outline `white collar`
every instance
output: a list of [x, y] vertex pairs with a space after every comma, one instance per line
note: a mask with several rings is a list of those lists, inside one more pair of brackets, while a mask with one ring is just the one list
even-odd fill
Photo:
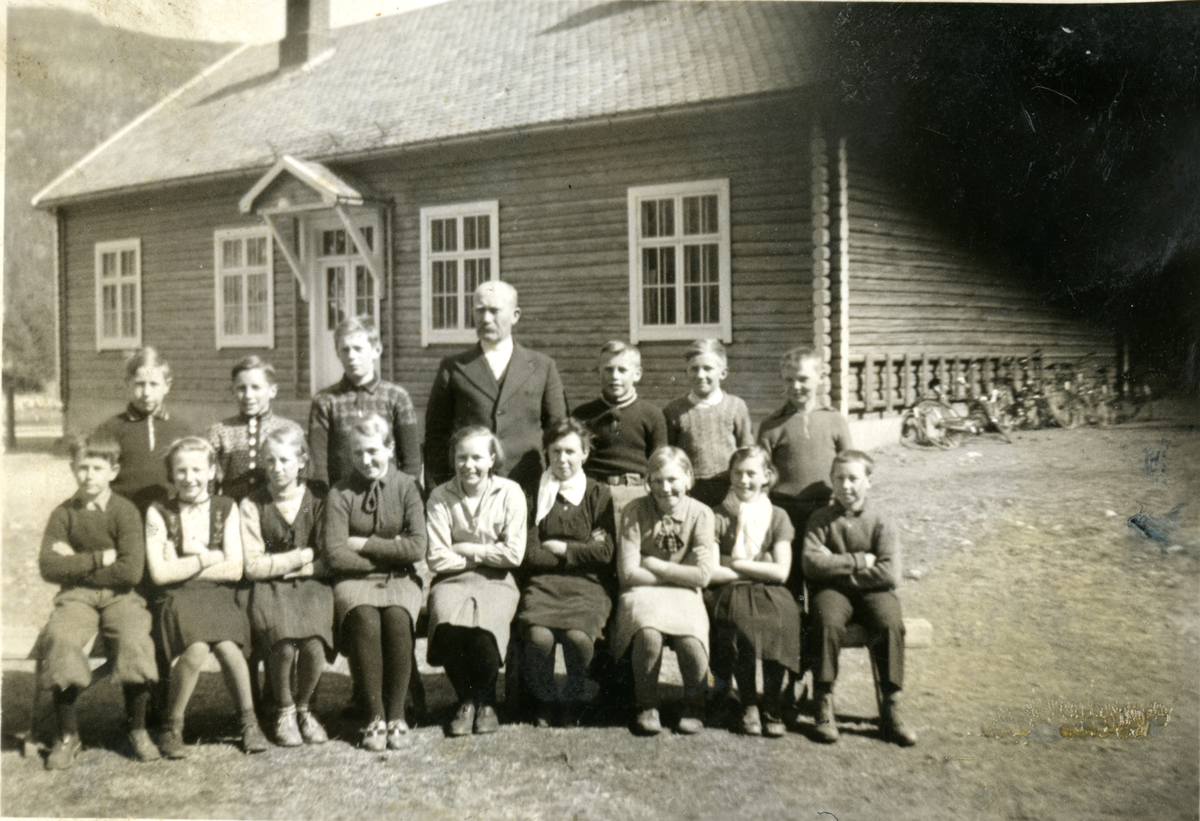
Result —
[[708, 406], [715, 406], [719, 404], [723, 401], [725, 395], [722, 390], [718, 387], [711, 392], [707, 397], [701, 397], [693, 391], [689, 392], [688, 397], [694, 404]]
[[109, 503], [112, 497], [112, 492], [111, 488], [107, 488], [94, 499], [88, 500], [80, 500], [84, 510], [98, 510], [101, 512], [106, 512]]
[[627, 407], [633, 403], [639, 398], [635, 387], [627, 397], [618, 402], [612, 402], [607, 397], [602, 394], [601, 399], [611, 408], [623, 408]]
[[498, 342], [493, 342], [480, 340], [481, 347], [486, 354], [501, 354], [507, 357], [511, 356], [514, 348], [514, 339], [511, 336]]
[[551, 470], [547, 469], [542, 474], [539, 485], [535, 518], [535, 524], [540, 524], [553, 507], [556, 500], [559, 495], [573, 505], [577, 506], [582, 502], [586, 489], [586, 476], [582, 470], [566, 481], [561, 481], [556, 478]]

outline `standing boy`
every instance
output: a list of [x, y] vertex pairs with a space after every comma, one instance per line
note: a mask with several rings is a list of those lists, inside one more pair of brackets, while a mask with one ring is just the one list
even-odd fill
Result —
[[349, 443], [349, 431], [361, 419], [374, 414], [387, 420], [392, 429], [395, 446], [395, 460], [399, 468], [416, 479], [420, 479], [420, 454], [416, 415], [409, 394], [401, 386], [382, 380], [379, 370], [379, 360], [382, 350], [379, 332], [368, 316], [349, 318], [338, 325], [334, 334], [337, 355], [344, 369], [342, 380], [318, 392], [314, 397], [310, 412], [308, 435], [310, 454], [310, 478], [329, 487], [354, 474]]
[[869, 647], [883, 694], [881, 725], [884, 736], [905, 747], [915, 744], [918, 737], [901, 719], [898, 701], [903, 682], [905, 633], [899, 599], [895, 592], [900, 572], [900, 550], [896, 530], [878, 510], [866, 503], [874, 461], [863, 451], [845, 450], [834, 459], [831, 475], [834, 503], [811, 516], [804, 539], [802, 555], [803, 571], [810, 584], [812, 629], [815, 640], [814, 696], [816, 703], [816, 733], [819, 740], [832, 743], [839, 737], [834, 718], [833, 689], [838, 670], [838, 657], [848, 622], [857, 621], [867, 627]]
[[59, 733], [46, 761], [47, 769], [69, 769], [81, 748], [76, 711], [77, 696], [91, 683], [92, 674], [83, 650], [90, 638], [99, 631], [112, 658], [115, 679], [123, 684], [130, 742], [135, 756], [142, 761], [157, 760], [161, 754], [145, 730], [151, 683], [158, 680], [154, 646], [150, 634], [152, 620], [144, 599], [135, 590], [146, 566], [142, 518], [133, 503], [112, 492], [111, 485], [119, 474], [120, 446], [110, 438], [95, 436], [76, 440], [71, 446], [72, 470], [79, 490], [52, 512], [43, 537], [38, 563], [44, 580], [61, 585], [52, 614], [38, 643], [42, 685], [52, 688]]
[[601, 348], [598, 366], [601, 385], [601, 397], [577, 408], [575, 416], [591, 430], [594, 436], [593, 446], [585, 467], [585, 474], [599, 482], [608, 484], [612, 493], [615, 520], [619, 531], [621, 511], [628, 502], [647, 494], [646, 483], [649, 455], [659, 448], [668, 444], [666, 423], [662, 411], [647, 401], [638, 397], [636, 386], [642, 376], [641, 356], [638, 348], [620, 341], [609, 341]]
[[685, 353], [691, 392], [669, 403], [663, 410], [667, 426], [669, 443], [685, 451], [693, 463], [694, 483], [689, 495], [715, 510], [724, 502], [730, 487], [728, 475], [730, 458], [737, 449], [755, 443], [748, 408], [743, 400], [722, 390], [722, 382], [728, 376], [727, 355], [723, 344], [717, 339], [701, 339], [691, 344]]
[[102, 424], [94, 433], [98, 438], [114, 440], [119, 445], [120, 469], [113, 477], [112, 490], [133, 502], [143, 515], [152, 503], [167, 501], [170, 485], [165, 466], [165, 456], [172, 442], [193, 433], [191, 425], [168, 412], [164, 402], [172, 386], [172, 373], [169, 363], [152, 347], [147, 346], [135, 352], [126, 363], [126, 383], [132, 396], [126, 410]]

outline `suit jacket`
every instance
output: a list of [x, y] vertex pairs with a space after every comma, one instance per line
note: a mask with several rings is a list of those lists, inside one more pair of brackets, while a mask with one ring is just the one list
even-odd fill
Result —
[[505, 455], [504, 463], [497, 472], [521, 485], [527, 494], [535, 490], [542, 471], [542, 434], [544, 429], [566, 418], [568, 413], [567, 400], [555, 363], [550, 357], [516, 344], [502, 384], [498, 384], [483, 354], [482, 345], [442, 360], [434, 381], [426, 411], [424, 453], [428, 489], [454, 478], [453, 462], [448, 451], [450, 438], [458, 430], [469, 425], [482, 425], [497, 434]]

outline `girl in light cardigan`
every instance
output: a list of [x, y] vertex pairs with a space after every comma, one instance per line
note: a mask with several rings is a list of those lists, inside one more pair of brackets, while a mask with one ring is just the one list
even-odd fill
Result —
[[428, 660], [432, 664], [444, 666], [461, 704], [449, 728], [450, 735], [494, 732], [499, 728], [495, 709], [497, 676], [510, 638], [510, 626], [518, 606], [519, 592], [511, 571], [521, 565], [525, 549], [527, 512], [526, 501], [519, 484], [493, 474], [503, 460], [500, 445], [494, 434], [486, 428], [471, 426], [458, 431], [451, 439], [451, 455], [457, 477], [432, 491], [427, 508], [429, 540], [428, 567], [435, 574], [429, 598]]

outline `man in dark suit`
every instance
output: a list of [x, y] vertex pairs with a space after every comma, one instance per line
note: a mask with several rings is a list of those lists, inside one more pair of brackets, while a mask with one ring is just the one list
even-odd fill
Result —
[[543, 466], [541, 450], [543, 430], [567, 417], [568, 411], [564, 389], [553, 359], [514, 343], [511, 332], [521, 316], [516, 289], [507, 283], [493, 280], [482, 283], [475, 291], [473, 313], [479, 344], [468, 350], [442, 360], [432, 388], [426, 412], [424, 450], [427, 487], [431, 489], [455, 476], [448, 442], [455, 431], [470, 425], [481, 425], [496, 433], [504, 452], [504, 463], [498, 473], [519, 483], [528, 497], [535, 495]]

